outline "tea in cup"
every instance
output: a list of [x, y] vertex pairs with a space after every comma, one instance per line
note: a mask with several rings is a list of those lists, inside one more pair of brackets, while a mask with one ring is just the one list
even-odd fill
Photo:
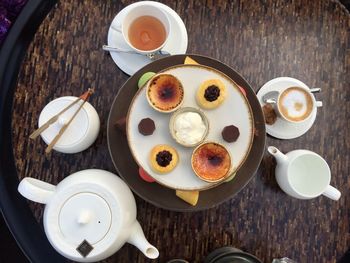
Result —
[[312, 151], [304, 150], [295, 150], [290, 152], [285, 155], [279, 151], [275, 146], [268, 147], [268, 152], [276, 158], [277, 164], [275, 174], [277, 182], [283, 191], [289, 195], [299, 199], [311, 199], [323, 195], [333, 200], [338, 200], [341, 195], [340, 191], [334, 187], [330, 185], [331, 175], [330, 169], [326, 161], [320, 156]]
[[166, 43], [170, 32], [170, 22], [166, 13], [159, 7], [146, 3], [131, 8], [122, 21], [121, 28], [113, 28], [122, 33], [124, 39], [130, 48], [139, 53], [144, 54], [153, 53], [162, 49]]

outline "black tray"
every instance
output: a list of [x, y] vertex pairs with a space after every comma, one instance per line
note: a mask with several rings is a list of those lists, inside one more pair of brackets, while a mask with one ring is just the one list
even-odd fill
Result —
[[[158, 207], [169, 210], [185, 212], [192, 212], [211, 208], [231, 198], [246, 186], [254, 176], [263, 156], [266, 136], [264, 118], [260, 104], [253, 90], [248, 83], [238, 72], [221, 62], [217, 60], [207, 57], [193, 54], [177, 55], [164, 58], [153, 62], [145, 66], [128, 79], [120, 89], [112, 104], [108, 120], [107, 134], [109, 151], [115, 167], [119, 174], [127, 183], [132, 190], [140, 197]], [[121, 131], [115, 127], [115, 122], [119, 119], [126, 116], [131, 101], [137, 90], [137, 83], [140, 77], [146, 72], [156, 72], [175, 65], [183, 64], [184, 60], [187, 55], [199, 63], [216, 69], [228, 76], [245, 90], [247, 98], [251, 107], [254, 117], [254, 125], [255, 133], [250, 151], [247, 158], [238, 170], [234, 179], [230, 182], [221, 184], [215, 187], [201, 192], [196, 206], [192, 206], [184, 202], [177, 197], [174, 190], [169, 188], [164, 187], [156, 183], [151, 184], [144, 181], [138, 176], [138, 167], [131, 154], [126, 138]]]
[[7, 224], [17, 243], [30, 261], [35, 262], [65, 262], [66, 260], [55, 251], [48, 242], [41, 225], [37, 223], [26, 201], [17, 191], [17, 187], [19, 182], [18, 178], [13, 154], [11, 124], [13, 95], [16, 88], [19, 69], [28, 47], [33, 37], [39, 26], [48, 13], [56, 3], [56, 0], [29, 0], [10, 30], [8, 35], [1, 48], [0, 53], [0, 152], [0, 209]]

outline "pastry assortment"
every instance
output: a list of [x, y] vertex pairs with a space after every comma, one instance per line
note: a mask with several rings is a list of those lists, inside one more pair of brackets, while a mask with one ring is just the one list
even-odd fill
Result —
[[153, 72], [147, 72], [143, 74], [138, 81], [138, 88], [142, 88], [148, 81], [151, 78], [155, 75], [157, 74]]
[[175, 148], [174, 148], [169, 145], [164, 145], [160, 144], [162, 145], [157, 145], [151, 150], [149, 158], [152, 169], [157, 173], [165, 174], [173, 170], [176, 166], [178, 162], [178, 154]]
[[[179, 175], [172, 172], [182, 173], [184, 168], [192, 170], [192, 174], [182, 174], [188, 176], [196, 178], [196, 182], [202, 181], [201, 185], [210, 185], [233, 180], [237, 166], [237, 157], [230, 147], [239, 147], [246, 138], [246, 128], [241, 127], [245, 134], [240, 141], [241, 130], [236, 126], [241, 126], [239, 118], [237, 124], [235, 119], [229, 118], [225, 119], [221, 114], [228, 111], [232, 102], [231, 91], [227, 89], [224, 79], [215, 74], [210, 74], [199, 81], [193, 80], [192, 74], [164, 73], [145, 72], [138, 81], [139, 94], [144, 98], [147, 106], [143, 106], [137, 111], [139, 116], [128, 129], [136, 129], [138, 136], [151, 137], [144, 140], [136, 139], [140, 143], [145, 142], [145, 148], [139, 170], [140, 177], [147, 182], [159, 182], [163, 184], [161, 178], [170, 178], [163, 180], [175, 180], [171, 178]], [[181, 188], [174, 187], [177, 196], [189, 204], [194, 206], [198, 203], [199, 191], [207, 189], [189, 186]], [[188, 64], [198, 64], [190, 58], [186, 58]], [[216, 122], [214, 116], [218, 116], [222, 121]], [[142, 113], [143, 107], [150, 107]], [[222, 107], [226, 100], [231, 101]], [[169, 121], [168, 127], [164, 124]], [[170, 139], [165, 133], [170, 134]]]
[[[179, 108], [183, 101], [185, 89], [179, 79], [170, 74], [159, 74], [154, 76], [148, 81], [146, 94], [148, 102], [153, 109], [163, 113], [168, 113], [177, 110], [170, 118], [169, 129], [170, 133], [175, 141], [181, 145], [187, 147], [194, 147], [200, 144], [193, 152], [191, 160], [192, 169], [199, 178], [207, 182], [216, 182], [224, 180], [228, 176], [231, 169], [231, 158], [229, 153], [224, 146], [215, 142], [209, 142], [201, 144], [207, 136], [209, 129], [209, 123], [204, 113], [198, 109], [190, 107]], [[226, 88], [223, 82], [218, 79], [209, 79], [200, 84], [196, 93], [196, 100], [200, 107], [204, 109], [214, 109], [222, 104], [226, 97]], [[155, 173], [165, 174], [170, 172], [176, 167], [179, 157], [176, 149], [168, 145], [162, 144], [156, 146], [151, 150], [149, 158], [152, 169]], [[222, 132], [222, 136], [225, 141], [231, 143], [236, 141], [239, 136], [239, 130], [235, 125], [230, 125], [223, 128]], [[155, 127], [154, 121], [149, 118], [143, 118], [138, 125], [138, 130], [142, 135], [147, 136], [153, 134]]]
[[216, 182], [220, 181], [224, 179], [228, 176], [231, 168], [231, 158], [229, 153], [226, 148], [222, 145], [217, 143], [212, 142], [208, 142], [201, 145], [196, 148], [193, 153], [191, 162], [193, 170], [198, 177], [208, 182]]
[[225, 141], [230, 143], [235, 142], [238, 138], [240, 134], [238, 127], [237, 127], [233, 125], [231, 125], [224, 127], [224, 129], [222, 131], [222, 136]]
[[149, 183], [151, 183], [155, 182], [155, 179], [148, 174], [142, 167], [139, 167], [139, 176], [145, 181]]
[[176, 190], [176, 196], [177, 196], [186, 202], [193, 206], [195, 206], [197, 204], [199, 197], [199, 191], [188, 191]]
[[150, 118], [145, 118], [141, 120], [138, 126], [138, 129], [141, 134], [145, 136], [152, 135], [156, 128], [155, 129], [155, 124], [153, 120]]
[[184, 91], [183, 87], [181, 83], [175, 76], [168, 74], [160, 74], [153, 77], [149, 82], [146, 93], [149, 104], [156, 110], [165, 113], [173, 112], [180, 107], [183, 101], [184, 95]]
[[197, 91], [196, 95], [196, 99], [199, 106], [205, 109], [213, 109], [217, 107], [222, 104], [226, 97], [226, 88], [222, 81], [218, 79], [209, 79], [201, 84]]

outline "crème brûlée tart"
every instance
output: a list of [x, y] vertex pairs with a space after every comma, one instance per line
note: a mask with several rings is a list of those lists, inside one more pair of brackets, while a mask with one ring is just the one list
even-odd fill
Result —
[[183, 102], [184, 96], [184, 89], [181, 82], [174, 76], [170, 74], [158, 74], [151, 79], [148, 84], [146, 93], [147, 99], [150, 105], [156, 110], [165, 113], [172, 112], [179, 108]]
[[214, 142], [207, 142], [198, 146], [193, 152], [191, 161], [192, 165], [192, 168], [197, 176], [201, 179], [208, 182], [218, 182], [225, 179], [228, 175], [231, 169], [231, 157], [229, 153], [226, 148], [222, 145]]

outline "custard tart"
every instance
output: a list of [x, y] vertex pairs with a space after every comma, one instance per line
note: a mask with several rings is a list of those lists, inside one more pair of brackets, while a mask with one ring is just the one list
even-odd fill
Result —
[[193, 152], [191, 161], [193, 170], [198, 177], [203, 180], [209, 182], [217, 182], [222, 180], [227, 177], [231, 169], [231, 158], [229, 153], [226, 148], [222, 145], [214, 142], [208, 142], [198, 146]]
[[149, 82], [146, 93], [147, 99], [150, 105], [156, 110], [165, 113], [172, 112], [179, 108], [183, 102], [184, 96], [184, 90], [181, 82], [174, 76], [170, 74], [160, 74], [153, 77]]

